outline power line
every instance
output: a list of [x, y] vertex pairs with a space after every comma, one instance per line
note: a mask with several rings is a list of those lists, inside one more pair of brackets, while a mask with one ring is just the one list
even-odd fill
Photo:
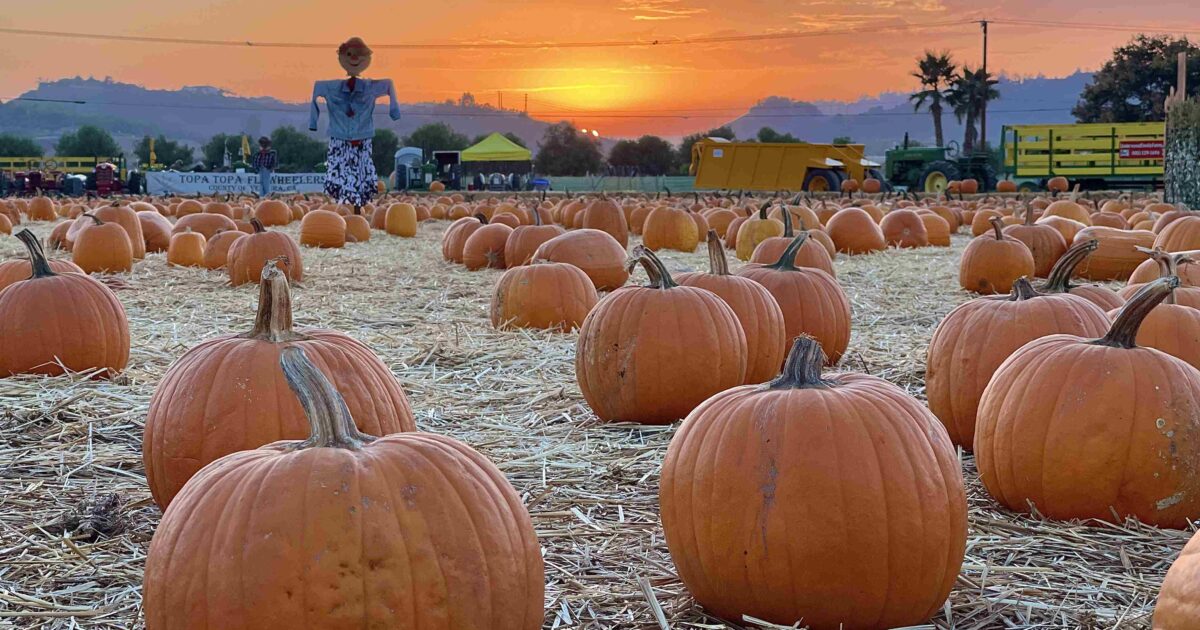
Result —
[[1016, 26], [1024, 26], [1084, 30], [1102, 30], [1122, 32], [1138, 32], [1188, 34], [1195, 34], [1200, 33], [1200, 27], [1184, 27], [1146, 26], [1111, 24], [1084, 22], [1075, 22], [1013, 18], [1009, 19], [987, 20], [990, 24], [1000, 24]]
[[[736, 35], [646, 39], [557, 42], [515, 42], [507, 41], [420, 43], [394, 43], [372, 44], [372, 48], [402, 50], [552, 49], [674, 46], [803, 39], [839, 35], [913, 30], [974, 24], [974, 20], [956, 19], [921, 23], [864, 26], [816, 31], [791, 31]], [[338, 44], [318, 43], [222, 40], [75, 32], [2, 27], [0, 32], [11, 35], [140, 43], [230, 47], [301, 49], [336, 49]]]

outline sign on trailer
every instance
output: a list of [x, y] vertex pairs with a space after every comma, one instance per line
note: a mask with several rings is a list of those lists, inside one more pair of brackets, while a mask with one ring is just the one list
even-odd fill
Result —
[[1121, 141], [1119, 145], [1119, 159], [1136, 159], [1159, 160], [1163, 159], [1165, 154], [1164, 147], [1164, 142], [1161, 140], [1151, 140], [1147, 141]]

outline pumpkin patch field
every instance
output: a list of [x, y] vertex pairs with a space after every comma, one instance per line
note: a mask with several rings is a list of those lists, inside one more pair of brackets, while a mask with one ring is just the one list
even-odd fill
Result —
[[660, 629], [825, 628], [1200, 628], [1194, 542], [1173, 569], [1200, 513], [1200, 295], [1189, 227], [1200, 220], [1151, 196], [904, 198], [886, 195], [839, 197], [474, 196], [444, 194], [380, 198], [360, 216], [313, 197], [52, 202], [56, 221], [31, 221], [25, 200], [0, 200], [13, 234], [0, 234], [0, 628]]

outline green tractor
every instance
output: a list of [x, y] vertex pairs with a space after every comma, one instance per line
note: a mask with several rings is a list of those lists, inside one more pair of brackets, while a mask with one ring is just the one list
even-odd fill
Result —
[[960, 155], [957, 143], [951, 142], [947, 147], [910, 147], [907, 133], [903, 146], [890, 150], [886, 154], [885, 174], [889, 183], [895, 187], [902, 187], [911, 192], [942, 193], [948, 186], [949, 182], [968, 178], [977, 180], [981, 191], [994, 191], [997, 181], [997, 175], [987, 152], [979, 151], [967, 156]]

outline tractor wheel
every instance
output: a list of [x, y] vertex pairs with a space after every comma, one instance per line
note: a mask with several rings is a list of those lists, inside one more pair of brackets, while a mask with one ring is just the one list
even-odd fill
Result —
[[976, 177], [980, 184], [980, 192], [994, 192], [998, 181], [996, 171], [990, 163], [986, 163], [978, 169], [978, 173]]
[[946, 190], [950, 181], [960, 180], [960, 172], [958, 166], [948, 161], [934, 161], [927, 165], [922, 171], [918, 179], [918, 190], [928, 193], [940, 193]]
[[841, 179], [834, 171], [827, 169], [809, 169], [806, 175], [802, 187], [806, 192], [840, 192]]

